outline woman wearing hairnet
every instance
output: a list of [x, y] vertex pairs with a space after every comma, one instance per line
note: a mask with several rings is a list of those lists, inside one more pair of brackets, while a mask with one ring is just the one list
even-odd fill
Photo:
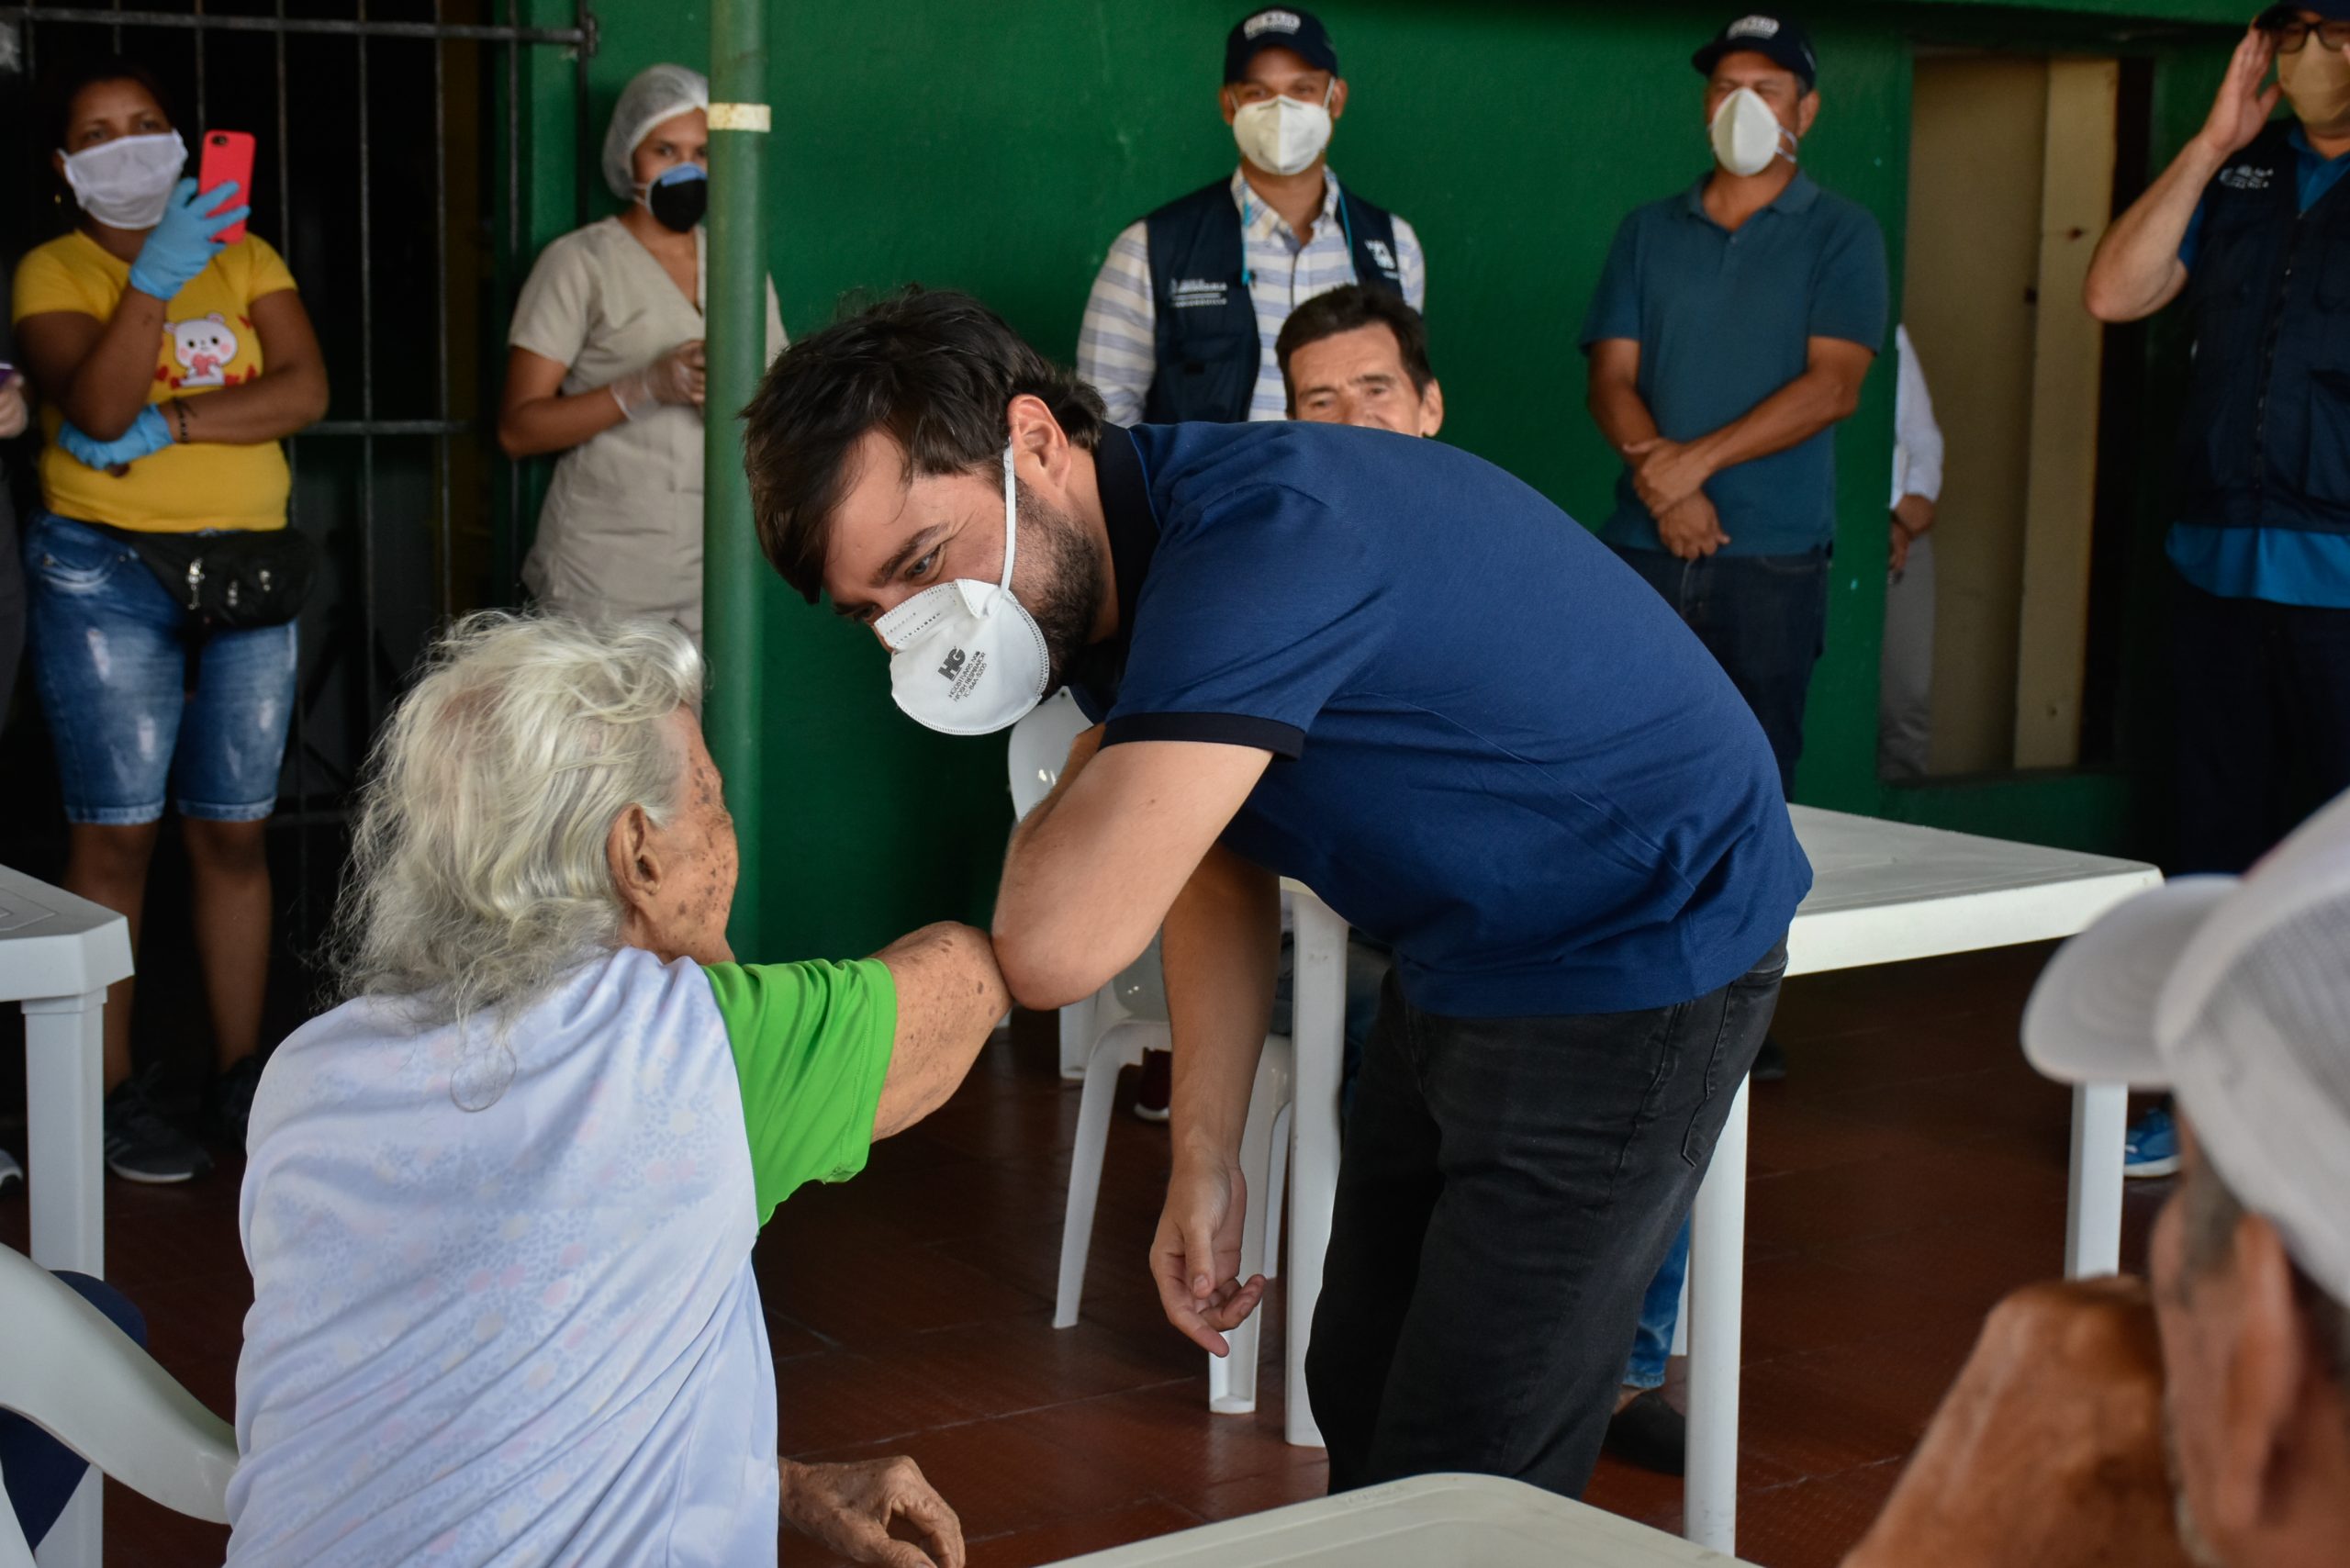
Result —
[[[513, 320], [498, 438], [509, 457], [561, 454], [522, 575], [529, 590], [548, 608], [590, 619], [646, 615], [676, 622], [699, 643], [701, 623], [703, 447], [703, 212], [707, 200], [708, 84], [703, 75], [677, 64], [655, 64], [637, 75], [620, 95], [602, 149], [602, 173], [624, 210], [556, 239], [541, 255], [521, 293]], [[767, 289], [767, 347], [771, 359], [786, 342], [771, 279]]]

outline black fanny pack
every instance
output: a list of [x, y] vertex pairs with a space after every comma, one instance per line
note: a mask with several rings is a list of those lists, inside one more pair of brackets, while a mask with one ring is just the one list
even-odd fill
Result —
[[102, 532], [132, 546], [166, 591], [206, 630], [241, 630], [285, 623], [299, 613], [314, 576], [317, 550], [311, 541], [293, 529], [188, 533], [162, 533], [93, 524]]

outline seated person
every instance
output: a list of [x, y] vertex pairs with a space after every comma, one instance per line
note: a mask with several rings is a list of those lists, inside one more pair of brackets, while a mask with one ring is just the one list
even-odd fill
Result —
[[1294, 420], [1387, 430], [1412, 436], [1434, 437], [1444, 420], [1442, 393], [1428, 359], [1426, 326], [1420, 313], [1394, 295], [1349, 284], [1315, 297], [1292, 312], [1276, 341], [1276, 357], [1282, 374], [1289, 417]]
[[[987, 938], [966, 926], [931, 925], [862, 962], [736, 963], [725, 936], [738, 866], [734, 831], [696, 720], [704, 668], [688, 635], [669, 624], [480, 615], [458, 623], [387, 722], [362, 798], [334, 950], [345, 1002], [291, 1036], [268, 1064], [254, 1103], [239, 1219], [255, 1291], [236, 1380], [240, 1463], [228, 1494], [231, 1564], [545, 1562], [736, 1564], [777, 1562], [778, 1517], [858, 1560], [961, 1568], [956, 1517], [904, 1460], [854, 1466], [778, 1465], [776, 1385], [751, 1250], [761, 1224], [805, 1181], [842, 1182], [863, 1169], [871, 1141], [900, 1132], [946, 1102], [1009, 1003]], [[922, 1538], [927, 1557], [889, 1538], [893, 1524]]]
[[[1443, 394], [1428, 356], [1426, 325], [1419, 312], [1392, 294], [1351, 285], [1318, 296], [1291, 313], [1276, 342], [1291, 418], [1434, 438], [1443, 423]], [[1685, 1223], [1648, 1289], [1605, 1442], [1607, 1453], [1644, 1468], [1677, 1475], [1685, 1468], [1686, 1420], [1662, 1393], [1688, 1259], [1691, 1234]], [[1349, 941], [1344, 1097], [1350, 1105], [1355, 1077], [1389, 959], [1384, 949], [1357, 935]], [[1287, 1001], [1288, 956], [1284, 953], [1275, 1025]]]
[[2160, 1568], [2315, 1568], [2350, 1562], [2350, 795], [2343, 796], [2294, 834], [2247, 878], [2184, 878], [2116, 909], [2057, 955], [2036, 988], [2024, 1022], [2024, 1048], [2039, 1070], [2058, 1080], [2166, 1087], [2175, 1092], [2183, 1158], [2180, 1183], [2157, 1217], [2150, 1243], [2150, 1282], [2113, 1280], [2031, 1288], [1998, 1306], [1883, 1513], [1844, 1568], [2067, 1568], [2098, 1562]]

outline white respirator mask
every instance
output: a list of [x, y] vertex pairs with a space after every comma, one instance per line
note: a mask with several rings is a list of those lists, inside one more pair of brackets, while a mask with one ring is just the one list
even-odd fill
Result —
[[926, 727], [950, 735], [979, 735], [1003, 730], [1034, 710], [1048, 689], [1050, 655], [1044, 632], [1012, 591], [1018, 526], [1013, 450], [1008, 444], [1003, 454], [1005, 543], [1002, 581], [955, 579], [914, 595], [878, 620], [874, 628], [890, 650], [891, 696], [902, 711]]
[[82, 210], [94, 220], [116, 229], [133, 230], [151, 229], [160, 221], [186, 162], [185, 145], [176, 131], [121, 137], [62, 156], [64, 177]]
[[1725, 170], [1740, 176], [1753, 176], [1766, 171], [1775, 157], [1785, 156], [1791, 163], [1797, 162], [1797, 138], [1785, 128], [1766, 103], [1751, 88], [1740, 87], [1722, 100], [1708, 125], [1709, 140], [1716, 158]]
[[1326, 101], [1318, 105], [1283, 95], [1237, 107], [1233, 123], [1234, 136], [1241, 154], [1257, 166], [1278, 175], [1294, 175], [1307, 169], [1327, 146], [1332, 133], [1332, 120]]

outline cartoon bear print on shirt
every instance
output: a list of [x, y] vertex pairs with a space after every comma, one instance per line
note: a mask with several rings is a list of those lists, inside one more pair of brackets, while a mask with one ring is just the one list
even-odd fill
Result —
[[229, 386], [226, 368], [240, 352], [241, 341], [221, 314], [215, 312], [197, 319], [169, 324], [175, 359], [183, 368], [183, 375], [171, 378], [177, 388]]

